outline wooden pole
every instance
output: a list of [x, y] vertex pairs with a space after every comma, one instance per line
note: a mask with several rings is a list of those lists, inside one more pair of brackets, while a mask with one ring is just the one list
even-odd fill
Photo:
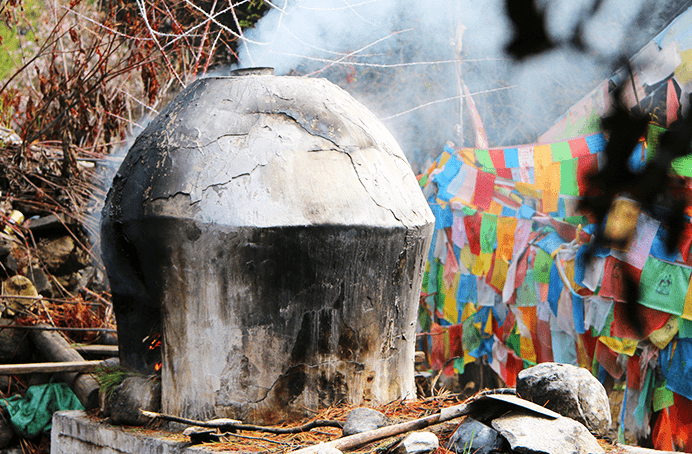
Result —
[[79, 361], [59, 362], [37, 363], [16, 364], [6, 365], [0, 365], [0, 375], [14, 375], [38, 373], [87, 372], [92, 372], [98, 367], [103, 365], [103, 361]]
[[376, 429], [340, 438], [327, 443], [312, 446], [291, 452], [291, 454], [315, 454], [321, 449], [325, 447], [329, 447], [341, 450], [353, 449], [366, 444], [403, 433], [421, 429], [442, 422], [440, 413], [432, 415], [403, 423], [383, 427]]
[[[48, 360], [58, 362], [74, 362], [87, 363], [81, 355], [71, 347], [69, 343], [64, 339], [58, 331], [33, 330], [29, 333], [35, 345]], [[87, 410], [99, 407], [99, 391], [100, 385], [92, 376], [85, 373], [69, 372], [57, 372], [57, 378], [65, 383], [71, 388], [82, 404]]]

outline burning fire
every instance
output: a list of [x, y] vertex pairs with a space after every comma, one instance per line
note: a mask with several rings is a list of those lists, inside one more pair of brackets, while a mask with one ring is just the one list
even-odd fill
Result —
[[157, 371], [157, 372], [161, 370], [162, 364], [162, 362], [161, 364], [160, 362], [155, 364], [155, 371]]

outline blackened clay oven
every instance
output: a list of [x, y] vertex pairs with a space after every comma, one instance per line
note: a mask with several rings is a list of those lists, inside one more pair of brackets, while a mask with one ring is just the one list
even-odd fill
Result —
[[115, 177], [102, 218], [102, 244], [118, 325], [121, 362], [125, 366], [149, 373], [159, 359], [156, 350], [149, 350], [152, 334], [162, 331], [162, 410], [167, 413], [193, 418], [226, 417], [266, 423], [306, 414], [306, 410], [340, 403], [386, 402], [414, 394], [413, 365], [416, 313], [423, 263], [435, 222], [408, 163], [392, 136], [371, 112], [338, 87], [322, 79], [249, 75], [200, 79], [189, 86], [151, 122], [132, 147]]

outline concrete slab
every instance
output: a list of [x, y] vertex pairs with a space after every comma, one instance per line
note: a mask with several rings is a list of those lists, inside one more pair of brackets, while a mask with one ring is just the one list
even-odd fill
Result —
[[213, 451], [181, 441], [183, 437], [154, 431], [146, 431], [136, 428], [127, 428], [108, 425], [89, 417], [84, 411], [64, 411], [53, 414], [51, 437], [51, 454], [134, 454], [145, 453], [168, 454], [219, 454], [219, 451]]

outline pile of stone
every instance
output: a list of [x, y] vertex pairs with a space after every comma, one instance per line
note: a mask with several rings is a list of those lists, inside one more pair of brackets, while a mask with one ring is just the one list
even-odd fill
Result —
[[[117, 354], [115, 335], [104, 331], [75, 331], [70, 334], [71, 339], [66, 340], [56, 331], [52, 331], [55, 327], [83, 329], [87, 326], [107, 327], [108, 304], [97, 296], [107, 290], [104, 273], [93, 264], [93, 259], [88, 250], [88, 239], [81, 225], [64, 215], [33, 211], [25, 207], [22, 212], [5, 199], [0, 205], [0, 364], [3, 368], [20, 367], [53, 361], [84, 360], [72, 347], [77, 343], [106, 343], [111, 345], [109, 355]], [[98, 392], [98, 384], [91, 378], [91, 391], [86, 390], [83, 379], [74, 374], [59, 375], [38, 370], [31, 373], [21, 372], [21, 376], [11, 372], [0, 371], [0, 399], [23, 394], [28, 387], [68, 379], [71, 387], [83, 387], [80, 399], [84, 398], [85, 408]], [[6, 412], [0, 409], [0, 449], [17, 444], [19, 440]], [[39, 343], [53, 341], [47, 339], [54, 339], [59, 349], [75, 355], [69, 359], [52, 357]], [[45, 331], [25, 329], [25, 325], [34, 325], [41, 322], [48, 326]], [[87, 359], [103, 358], [103, 354], [86, 355]], [[79, 319], [71, 315], [81, 310]]]
[[[570, 365], [553, 363], [543, 363], [521, 372], [517, 379], [516, 397], [500, 399], [479, 399], [465, 408], [465, 417], [454, 432], [446, 447], [449, 451], [460, 454], [520, 453], [561, 454], [567, 453], [584, 454], [605, 453], [609, 442], [599, 442], [597, 438], [606, 439], [612, 423], [608, 398], [604, 387], [588, 370]], [[376, 432], [390, 423], [384, 415], [372, 409], [359, 408], [350, 413], [344, 426], [344, 436]], [[440, 444], [438, 437], [432, 432], [413, 432], [388, 449], [387, 453], [400, 454], [420, 454], [436, 452]], [[335, 446], [341, 445], [337, 442], [315, 446], [298, 452], [334, 454], [341, 452]], [[618, 445], [617, 452], [643, 453], [656, 451]]]

